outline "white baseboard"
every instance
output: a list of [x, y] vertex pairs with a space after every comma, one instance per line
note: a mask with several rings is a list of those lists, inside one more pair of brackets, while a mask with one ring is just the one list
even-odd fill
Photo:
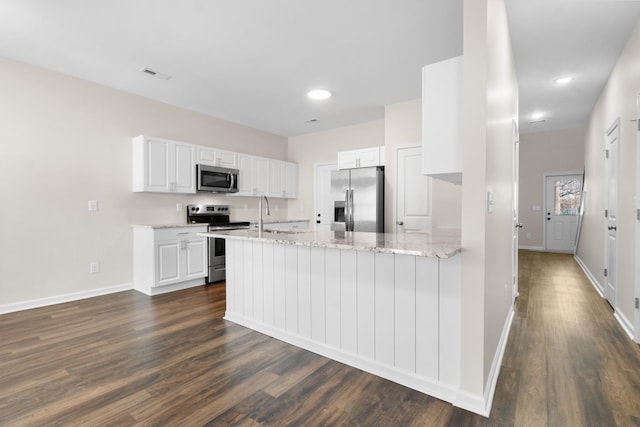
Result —
[[486, 417], [490, 416], [494, 396], [501, 365], [506, 348], [509, 334], [515, 313], [512, 305], [507, 319], [503, 328], [498, 347], [496, 350], [485, 389], [484, 396], [475, 395], [470, 393], [463, 392], [459, 392], [454, 401], [452, 402], [454, 406], [474, 412]]
[[541, 246], [526, 246], [520, 245], [518, 248], [520, 249], [534, 251], [538, 251], [540, 252], [545, 251], [545, 248]]
[[594, 288], [600, 296], [604, 298], [604, 292], [603, 294], [604, 287], [599, 283], [595, 277], [590, 271], [584, 262], [580, 258], [578, 255], [574, 255], [574, 258], [585, 274]]
[[130, 283], [109, 287], [101, 288], [65, 294], [50, 297], [42, 298], [4, 305], [0, 305], [0, 314], [4, 314], [14, 312], [63, 303], [114, 293], [133, 289], [133, 284]]
[[622, 327], [625, 332], [629, 337], [632, 340], [634, 340], [634, 327], [632, 322], [628, 320], [620, 310], [616, 309], [615, 308], [614, 317]]
[[[439, 381], [395, 368], [341, 349], [325, 345], [278, 328], [273, 327], [238, 314], [227, 311], [224, 319], [290, 344], [353, 367], [378, 376], [437, 398], [451, 403], [456, 397], [458, 393], [457, 388]], [[484, 401], [480, 404], [462, 408], [475, 412], [474, 408], [485, 408]]]

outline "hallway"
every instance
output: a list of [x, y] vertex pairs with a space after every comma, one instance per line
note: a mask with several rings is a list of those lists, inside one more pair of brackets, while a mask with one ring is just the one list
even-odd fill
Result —
[[527, 426], [640, 426], [640, 347], [627, 337], [614, 318], [611, 307], [593, 288], [571, 255], [526, 251], [520, 250], [519, 295], [516, 305], [516, 312], [503, 362], [491, 416], [491, 424]]

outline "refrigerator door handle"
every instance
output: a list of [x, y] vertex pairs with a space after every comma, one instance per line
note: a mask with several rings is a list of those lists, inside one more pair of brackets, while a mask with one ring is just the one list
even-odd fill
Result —
[[350, 230], [348, 231], [354, 231], [354, 202], [353, 198], [354, 194], [354, 190], [352, 189], [350, 190], [349, 191], [349, 210]]
[[349, 193], [349, 189], [345, 189], [345, 208], [344, 213], [345, 231], [351, 231], [349, 230], [350, 224], [350, 212]]

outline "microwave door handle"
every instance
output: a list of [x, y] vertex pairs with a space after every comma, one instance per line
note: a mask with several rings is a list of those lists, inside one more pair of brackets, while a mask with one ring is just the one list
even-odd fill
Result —
[[235, 175], [229, 172], [230, 182], [231, 180], [230, 189], [234, 189], [235, 187]]

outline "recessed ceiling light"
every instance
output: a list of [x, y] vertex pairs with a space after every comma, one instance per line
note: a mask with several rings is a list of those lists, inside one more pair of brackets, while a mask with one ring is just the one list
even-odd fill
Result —
[[560, 85], [564, 85], [569, 83], [575, 78], [572, 76], [567, 76], [565, 77], [557, 78], [555, 81], [556, 84]]
[[307, 94], [308, 97], [315, 100], [325, 100], [331, 97], [333, 95], [328, 90], [322, 89], [312, 89], [314, 90], [310, 90]]
[[530, 115], [530, 117], [531, 119], [536, 120], [541, 119], [544, 115], [544, 113], [542, 112], [535, 112]]
[[155, 77], [160, 79], [167, 80], [171, 79], [171, 76], [151, 69], [146, 67], [140, 70], [140, 71], [145, 74]]

